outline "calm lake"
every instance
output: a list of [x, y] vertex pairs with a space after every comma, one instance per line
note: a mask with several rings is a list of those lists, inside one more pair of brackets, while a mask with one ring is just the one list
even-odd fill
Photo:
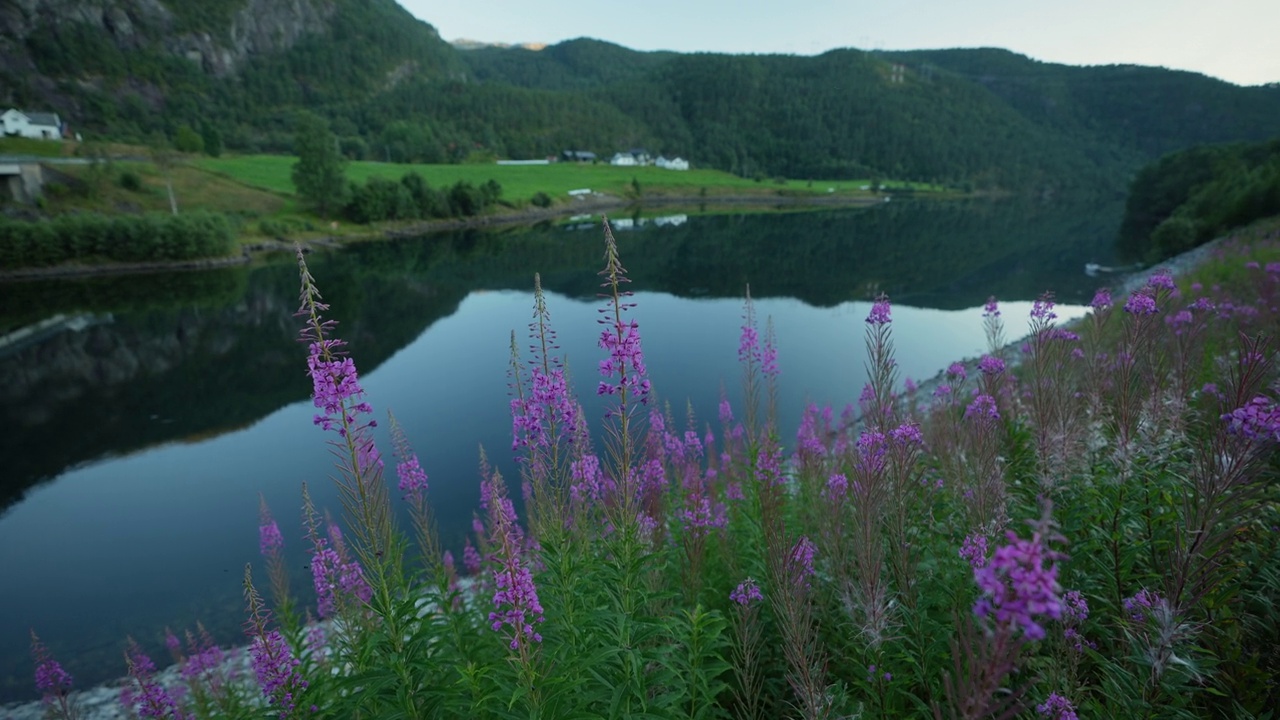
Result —
[[[123, 675], [122, 647], [130, 634], [162, 662], [164, 627], [180, 632], [202, 620], [224, 644], [241, 644], [243, 565], [257, 561], [259, 493], [268, 501], [289, 544], [296, 588], [310, 598], [300, 511], [300, 486], [306, 481], [317, 504], [340, 514], [325, 434], [313, 425], [304, 347], [297, 342], [297, 268], [290, 256], [217, 271], [0, 285], [0, 469], [0, 702], [35, 697], [28, 650], [33, 627], [83, 687]], [[856, 398], [865, 380], [863, 329], [872, 296], [885, 291], [893, 302], [893, 331], [901, 375], [920, 380], [984, 348], [980, 306], [993, 293], [1002, 301], [1008, 336], [1021, 336], [1032, 299], [1054, 289], [1064, 317], [1076, 316], [1103, 279], [1084, 275], [1085, 262], [1111, 263], [1121, 207], [1019, 202], [894, 202], [868, 208], [783, 214], [618, 217], [616, 237], [631, 279], [649, 372], [657, 394], [682, 418], [687, 403], [717, 430], [716, 407], [723, 391], [740, 410], [740, 378], [736, 358], [744, 288], [749, 282], [760, 322], [771, 316], [779, 345], [781, 434], [793, 439], [806, 400], [841, 408]], [[540, 272], [556, 330], [587, 413], [596, 418], [598, 276], [604, 246], [598, 218], [563, 225], [499, 232], [464, 231], [311, 255], [308, 261], [380, 418], [392, 409], [421, 457], [446, 545], [459, 547], [477, 502], [479, 447], [512, 479], [507, 383], [511, 331], [523, 347], [532, 310], [533, 273]]]

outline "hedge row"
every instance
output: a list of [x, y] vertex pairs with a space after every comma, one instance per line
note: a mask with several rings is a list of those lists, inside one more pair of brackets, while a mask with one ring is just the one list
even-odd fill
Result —
[[195, 210], [178, 216], [161, 214], [109, 216], [94, 214], [79, 214], [32, 222], [0, 219], [0, 267], [9, 268], [53, 265], [74, 260], [99, 259], [127, 262], [192, 259], [227, 255], [233, 247], [235, 234], [232, 225], [223, 214]]

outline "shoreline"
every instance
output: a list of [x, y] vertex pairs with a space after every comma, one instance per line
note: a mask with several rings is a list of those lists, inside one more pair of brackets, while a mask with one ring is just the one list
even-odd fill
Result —
[[328, 235], [290, 240], [286, 238], [266, 239], [244, 244], [237, 255], [179, 261], [107, 262], [96, 264], [72, 263], [55, 266], [0, 270], [0, 283], [166, 272], [181, 272], [205, 270], [248, 264], [257, 256], [274, 252], [292, 252], [295, 243], [303, 247], [303, 252], [337, 249], [349, 244], [408, 238], [432, 233], [471, 229], [514, 227], [533, 224], [587, 213], [596, 214], [619, 209], [658, 207], [672, 208], [687, 207], [769, 211], [785, 208], [798, 209], [805, 207], [823, 208], [873, 206], [886, 201], [889, 196], [763, 195], [651, 195], [636, 199], [601, 194], [550, 208], [520, 208], [494, 214], [469, 217], [416, 221], [370, 228], [369, 232], [350, 235]]

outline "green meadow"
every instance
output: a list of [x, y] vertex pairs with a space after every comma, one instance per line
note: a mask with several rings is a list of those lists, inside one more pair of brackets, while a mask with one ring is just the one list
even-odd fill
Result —
[[[708, 195], [751, 194], [775, 191], [779, 189], [824, 194], [830, 189], [837, 193], [865, 192], [860, 188], [871, 185], [870, 179], [827, 181], [768, 179], [757, 181], [716, 170], [698, 169], [675, 171], [652, 167], [619, 167], [601, 164], [554, 163], [549, 165], [513, 166], [490, 164], [396, 164], [378, 162], [359, 161], [347, 163], [347, 177], [360, 184], [373, 177], [397, 179], [409, 172], [417, 172], [433, 187], [445, 187], [464, 180], [477, 185], [493, 179], [502, 186], [504, 200], [517, 203], [526, 201], [538, 192], [544, 192], [554, 198], [564, 198], [571, 189], [587, 189], [614, 195], [634, 194], [633, 182], [639, 182], [642, 194], [693, 195], [705, 188]], [[244, 184], [283, 193], [292, 193], [291, 169], [297, 158], [277, 155], [248, 155], [235, 157], [203, 158], [192, 161], [195, 166], [222, 174]], [[894, 182], [888, 186], [925, 191], [943, 189], [932, 185]]]

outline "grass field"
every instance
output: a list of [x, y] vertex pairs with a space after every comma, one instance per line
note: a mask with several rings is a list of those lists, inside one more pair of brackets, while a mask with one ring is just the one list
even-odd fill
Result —
[[[837, 192], [858, 192], [870, 182], [864, 179], [834, 181], [776, 180], [769, 179], [758, 182], [716, 170], [671, 171], [654, 167], [622, 167], [565, 163], [536, 166], [393, 164], [361, 161], [348, 163], [347, 176], [359, 184], [372, 177], [397, 179], [409, 171], [418, 172], [432, 186], [449, 186], [463, 179], [477, 185], [492, 179], [501, 184], [504, 198], [516, 202], [526, 201], [539, 191], [562, 200], [570, 190], [584, 188], [616, 195], [625, 195], [631, 191], [633, 180], [638, 181], [643, 194], [696, 195], [705, 187], [709, 194], [772, 192], [779, 189], [824, 194], [830, 188]], [[221, 174], [248, 185], [285, 193], [293, 193], [290, 171], [297, 158], [289, 156], [255, 155], [247, 156], [197, 159], [194, 165]], [[943, 189], [922, 184], [892, 183], [894, 187], [910, 186], [919, 190], [938, 190]]]
[[71, 150], [75, 147], [75, 143], [66, 143], [54, 140], [46, 140], [18, 137], [8, 137], [0, 136], [0, 155], [13, 155], [51, 157], [57, 157], [71, 154]]

